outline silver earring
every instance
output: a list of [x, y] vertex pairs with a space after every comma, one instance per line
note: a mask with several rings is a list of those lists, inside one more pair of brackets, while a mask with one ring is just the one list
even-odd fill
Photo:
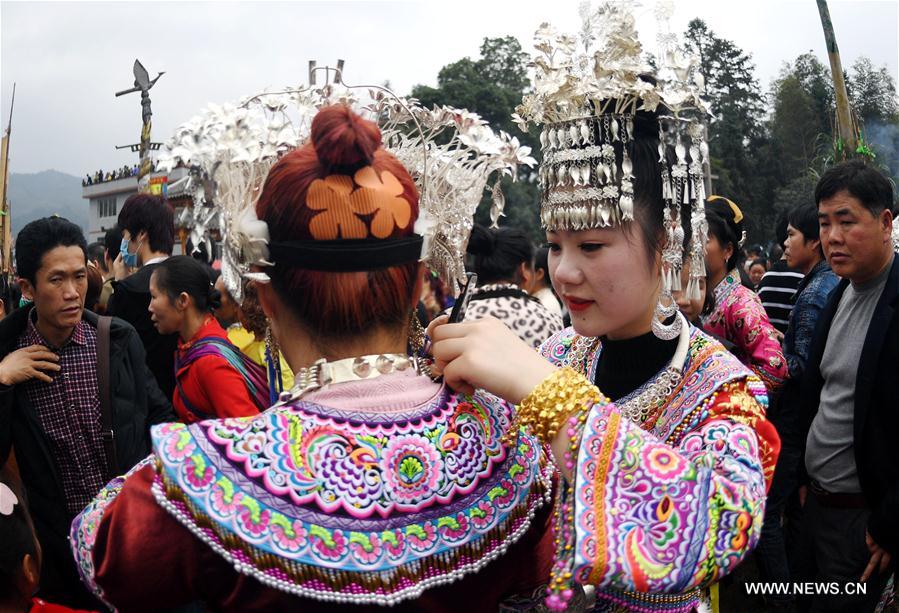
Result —
[[[671, 340], [679, 336], [682, 326], [681, 318], [677, 316], [678, 308], [676, 303], [669, 292], [662, 292], [656, 305], [651, 324], [651, 330], [656, 337], [662, 340]], [[674, 320], [669, 324], [664, 323], [674, 315]]]

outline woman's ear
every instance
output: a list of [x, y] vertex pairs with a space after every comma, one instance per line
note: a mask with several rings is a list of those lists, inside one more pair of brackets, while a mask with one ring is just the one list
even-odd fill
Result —
[[527, 291], [531, 287], [534, 277], [533, 271], [528, 262], [521, 262], [518, 268], [518, 276], [520, 280], [519, 286]]
[[36, 557], [30, 554], [26, 554], [22, 560], [21, 572], [18, 574], [17, 587], [21, 595], [29, 599], [37, 592], [40, 582], [40, 565]]
[[725, 258], [725, 262], [729, 261], [735, 252], [735, 249], [733, 243], [727, 243], [727, 245], [723, 248], [722, 252]]
[[255, 283], [258, 300], [261, 307], [266, 316], [270, 319], [274, 318], [277, 314], [278, 309], [277, 302], [278, 301], [272, 288], [271, 283]]
[[191, 299], [188, 293], [182, 291], [177, 297], [175, 301], [175, 307], [180, 311], [186, 310], [191, 303]]
[[424, 263], [420, 263], [417, 270], [416, 282], [413, 289], [412, 299], [414, 300], [413, 307], [414, 309], [421, 298], [424, 285], [424, 275], [428, 274]]

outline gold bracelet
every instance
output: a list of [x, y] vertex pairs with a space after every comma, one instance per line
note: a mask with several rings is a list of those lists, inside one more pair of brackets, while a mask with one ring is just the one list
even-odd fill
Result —
[[559, 431], [568, 416], [595, 403], [608, 402], [600, 392], [586, 377], [569, 367], [564, 367], [557, 370], [546, 378], [524, 398], [517, 408], [516, 418], [507, 434], [512, 437], [517, 436], [519, 426], [525, 426], [544, 443], [550, 443]]

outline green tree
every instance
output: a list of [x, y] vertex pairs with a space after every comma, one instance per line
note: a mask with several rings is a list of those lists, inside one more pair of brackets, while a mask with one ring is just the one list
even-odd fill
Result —
[[826, 125], [822, 119], [816, 101], [803, 86], [803, 84], [792, 71], [785, 71], [776, 82], [772, 93], [773, 111], [770, 122], [770, 126], [774, 152], [778, 160], [778, 178], [780, 183], [784, 185], [817, 165], [822, 153], [829, 151], [830, 134], [823, 131]]
[[[502, 130], [517, 137], [522, 143], [531, 147], [533, 156], [540, 160], [539, 142], [534, 134], [523, 134], [510, 118], [530, 85], [527, 70], [528, 57], [517, 39], [511, 36], [499, 38], [485, 38], [480, 48], [480, 57], [476, 59], [466, 57], [443, 67], [438, 74], [437, 87], [415, 85], [411, 94], [425, 106], [446, 105], [470, 110], [488, 121], [494, 130]], [[539, 224], [539, 190], [533, 169], [521, 168], [516, 182], [503, 178], [502, 186], [506, 200], [504, 225], [515, 225], [528, 231], [536, 241], [542, 241], [544, 236]], [[476, 216], [478, 223], [489, 224], [489, 196], [485, 196]]]
[[865, 124], [877, 122], [885, 123], [899, 121], [899, 107], [897, 103], [896, 83], [885, 65], [876, 70], [871, 60], [864, 56], [860, 56], [852, 66], [851, 72], [848, 76], [847, 85], [852, 106], [859, 120]]
[[709, 122], [710, 165], [713, 178], [713, 192], [730, 197], [743, 208], [749, 225], [749, 234], [760, 241], [770, 226], [765, 222], [771, 214], [769, 192], [765, 176], [758, 167], [767, 161], [759, 157], [758, 152], [767, 149], [767, 136], [763, 126], [764, 101], [755, 73], [755, 68], [750, 55], [730, 41], [718, 36], [700, 19], [693, 19], [688, 25], [684, 38], [686, 48], [698, 56], [706, 87], [705, 96], [711, 104], [713, 115]]
[[797, 57], [792, 65], [787, 65], [781, 76], [792, 76], [798, 80], [801, 88], [810, 97], [814, 110], [814, 123], [819, 133], [832, 137], [833, 133], [833, 119], [835, 111], [835, 98], [833, 84], [829, 69], [810, 51]]

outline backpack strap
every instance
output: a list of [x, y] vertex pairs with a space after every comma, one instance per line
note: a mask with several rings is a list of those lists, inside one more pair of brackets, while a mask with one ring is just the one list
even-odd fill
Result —
[[118, 465], [116, 456], [115, 435], [112, 423], [112, 417], [110, 371], [110, 331], [112, 318], [108, 316], [98, 316], [97, 366], [101, 416], [101, 434], [106, 462], [107, 481], [118, 475]]

